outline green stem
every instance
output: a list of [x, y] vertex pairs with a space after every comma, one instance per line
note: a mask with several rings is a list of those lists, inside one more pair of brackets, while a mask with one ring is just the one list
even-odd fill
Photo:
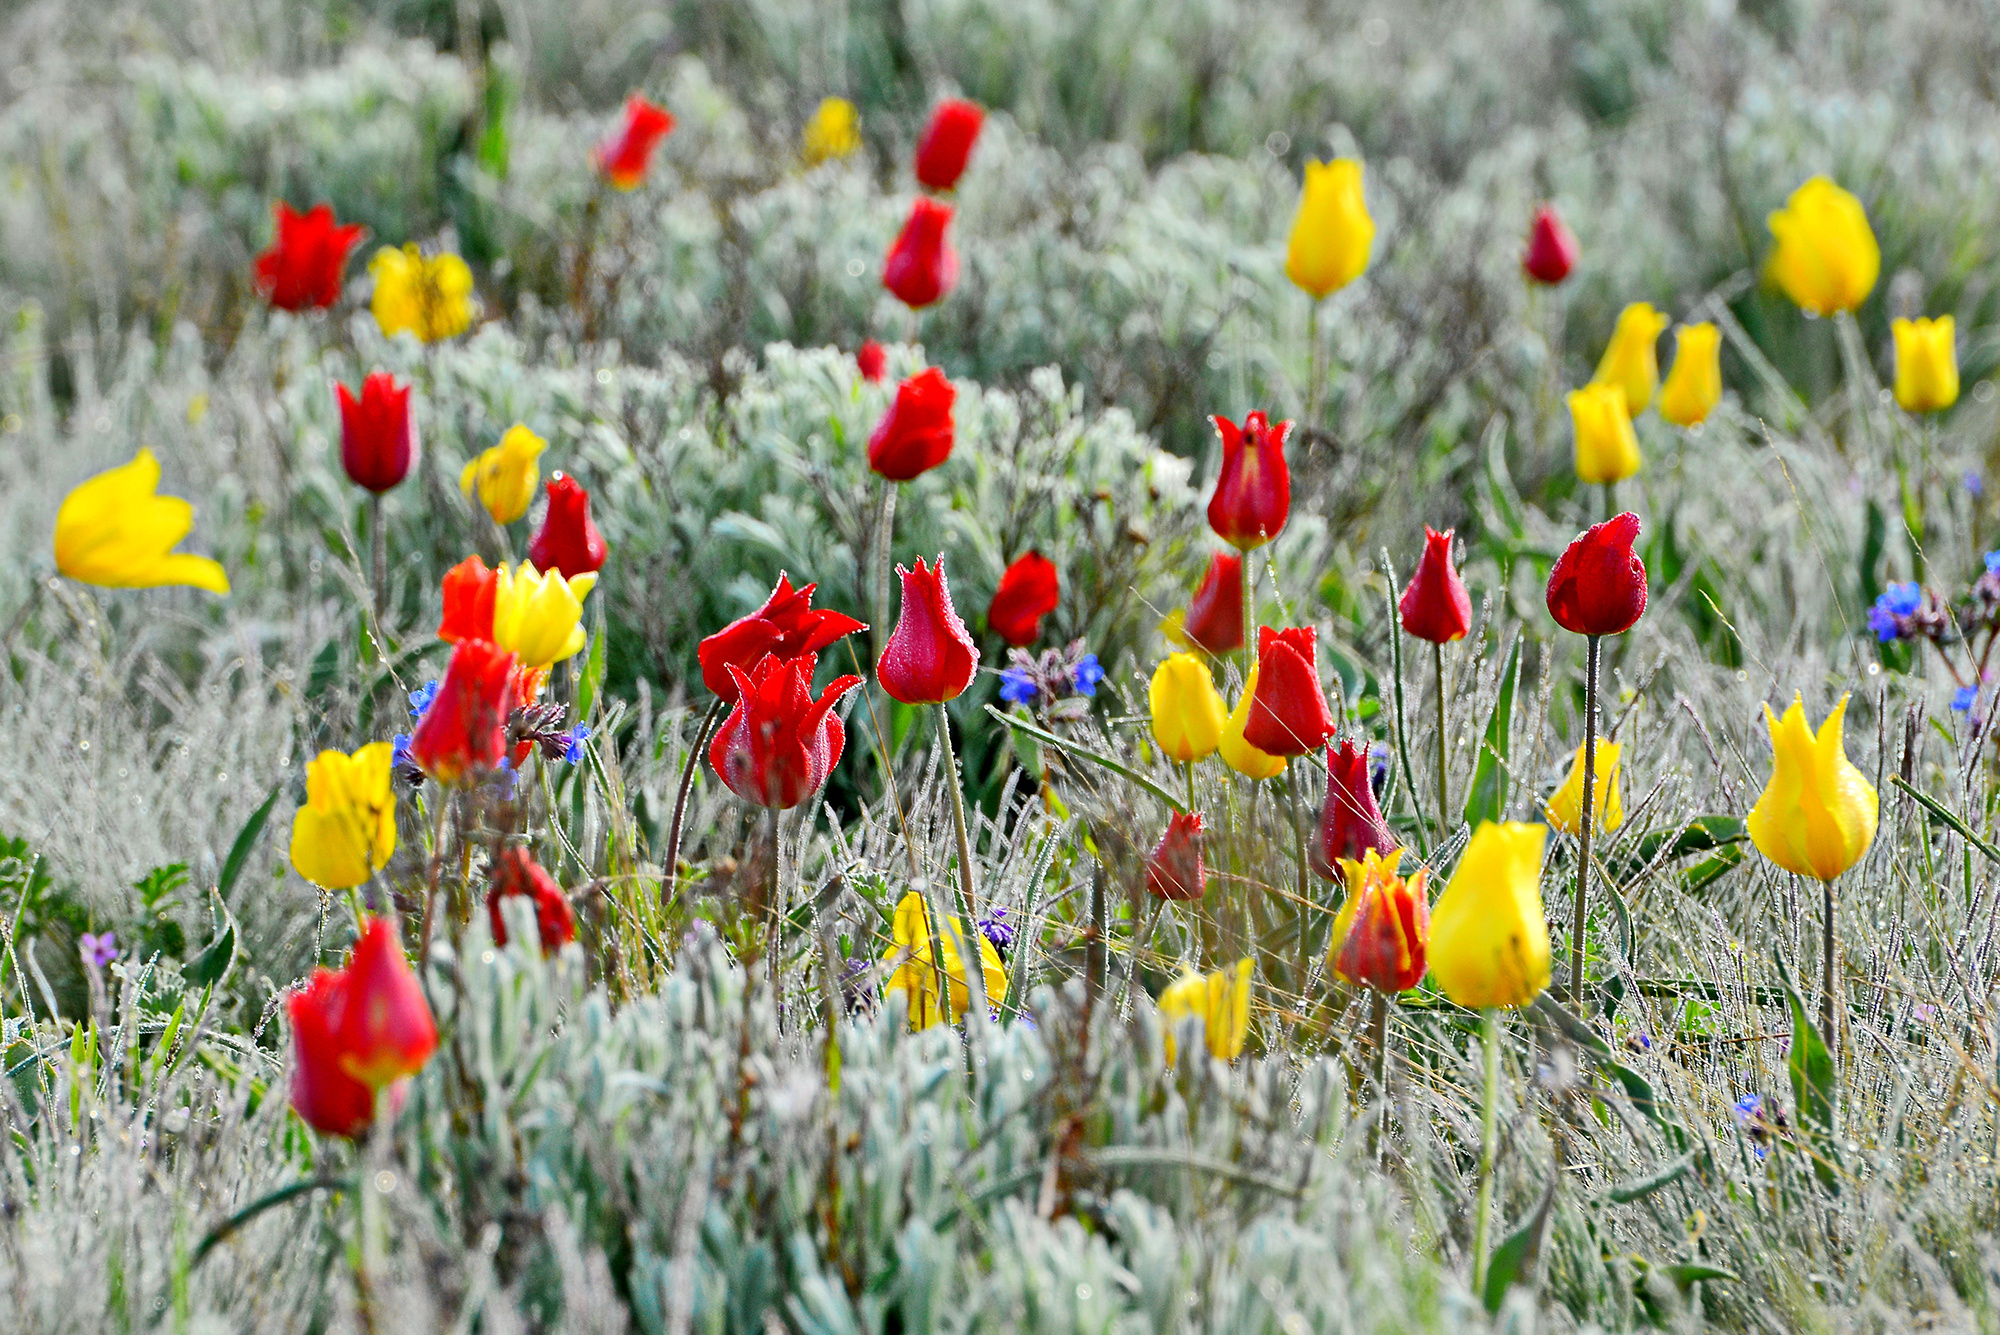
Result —
[[1191, 812], [1197, 809], [1198, 805], [1196, 797], [1195, 762], [1191, 759], [1183, 763], [1184, 767], [1187, 795], [1187, 809]]
[[[951, 740], [948, 705], [941, 703], [937, 706], [938, 730], [952, 805], [959, 864], [959, 912], [963, 927], [954, 926], [955, 944], [968, 989], [969, 1013], [984, 1016], [987, 1010], [983, 971], [983, 953], [979, 948], [976, 893], [970, 837], [960, 774]], [[949, 1015], [949, 1000], [947, 996], [944, 1001]]]
[[1298, 960], [1298, 981], [1301, 1008], [1303, 1012], [1309, 975], [1310, 881], [1306, 831], [1301, 815], [1300, 788], [1296, 765], [1293, 757], [1286, 757], [1286, 779], [1291, 823], [1295, 837], [1298, 873], [1297, 936]]
[[368, 504], [372, 564], [372, 579], [374, 608], [378, 629], [385, 619], [387, 595], [387, 558], [386, 535], [383, 520], [384, 501], [380, 493], [371, 493]]
[[1829, 1052], [1836, 1051], [1838, 1041], [1834, 1030], [1835, 1008], [1834, 974], [1835, 934], [1834, 902], [1832, 881], [1822, 881], [1823, 899], [1823, 914], [1821, 1031]]
[[882, 498], [875, 531], [877, 549], [874, 589], [874, 628], [872, 634], [875, 656], [878, 660], [891, 633], [890, 597], [893, 569], [893, 527], [899, 489], [895, 482], [884, 479]]
[[1255, 666], [1257, 641], [1254, 608], [1254, 593], [1256, 580], [1251, 551], [1240, 552], [1240, 564], [1242, 595], [1243, 643], [1246, 683], [1249, 673]]
[[1414, 829], [1420, 859], [1428, 857], [1427, 843], [1423, 831], [1424, 821], [1409, 753], [1403, 671], [1402, 640], [1399, 610], [1397, 606], [1396, 578], [1386, 546], [1380, 554], [1387, 583], [1386, 601], [1391, 633], [1393, 698], [1394, 708], [1394, 737], [1397, 754], [1415, 818]]
[[1569, 986], [1571, 1003], [1581, 1011], [1583, 1004], [1583, 990], [1587, 895], [1592, 853], [1591, 847], [1595, 816], [1596, 740], [1597, 730], [1597, 681], [1600, 667], [1601, 637], [1594, 635], [1587, 637], [1587, 655], [1583, 792], [1579, 830], [1579, 857], [1573, 905]]
[[1321, 365], [1321, 343], [1319, 335], [1319, 317], [1321, 302], [1315, 298], [1309, 304], [1306, 334], [1309, 350], [1305, 421], [1308, 428], [1317, 429], [1319, 418], [1321, 383], [1323, 376]]
[[1449, 807], [1447, 766], [1448, 742], [1444, 648], [1441, 643], [1434, 643], [1435, 695], [1437, 734], [1437, 763], [1436, 784], [1439, 816], [1438, 835], [1441, 843], [1452, 826]]
[[1619, 508], [1617, 496], [1617, 484], [1613, 482], [1605, 482], [1602, 489], [1603, 510], [1602, 519], [1607, 521], [1619, 513]]
[[679, 855], [685, 816], [693, 782], [711, 735], [729, 707], [729, 702], [718, 696], [704, 716], [694, 743], [686, 759], [677, 795], [667, 843], [662, 888], [663, 902], [670, 901], [677, 887]]
[[1494, 1179], [1494, 1167], [1498, 1146], [1499, 1025], [1497, 1008], [1487, 1007], [1482, 1010], [1482, 1035], [1484, 1047], [1484, 1092], [1482, 1108], [1482, 1132], [1479, 1186], [1474, 1225], [1473, 1289], [1476, 1294], [1484, 1291], [1489, 1257], [1489, 1237]]

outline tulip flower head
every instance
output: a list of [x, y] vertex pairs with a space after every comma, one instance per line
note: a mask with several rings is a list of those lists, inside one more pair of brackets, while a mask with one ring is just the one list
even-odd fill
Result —
[[920, 197], [914, 202], [911, 213], [885, 259], [882, 280], [884, 287], [914, 311], [931, 305], [950, 292], [958, 279], [958, 259], [946, 232], [953, 216], [952, 206], [928, 197]]
[[1227, 717], [1218, 749], [1224, 761], [1231, 769], [1253, 780], [1269, 779], [1284, 771], [1285, 763], [1283, 756], [1275, 756], [1260, 750], [1246, 740], [1246, 731], [1259, 681], [1259, 666], [1253, 665], [1238, 702]]
[[330, 205], [322, 203], [299, 215], [281, 200], [273, 205], [275, 232], [273, 244], [255, 260], [255, 281], [273, 307], [291, 312], [332, 306], [338, 301], [348, 257], [365, 229], [361, 224], [337, 225]]
[[732, 665], [748, 674], [767, 654], [783, 659], [814, 655], [849, 634], [869, 628], [865, 624], [835, 611], [812, 609], [811, 603], [817, 584], [807, 584], [794, 590], [787, 575], [782, 572], [772, 593], [761, 607], [702, 640], [697, 648], [703, 682], [712, 693], [729, 702], [737, 699], [737, 687], [729, 669]]
[[1676, 348], [1673, 364], [1661, 389], [1658, 404], [1661, 415], [1669, 421], [1684, 428], [1700, 424], [1721, 400], [1722, 385], [1719, 356], [1720, 334], [1715, 324], [1703, 322], [1676, 327]]
[[469, 327], [472, 317], [473, 275], [463, 259], [451, 253], [425, 257], [414, 243], [400, 248], [386, 247], [376, 252], [368, 265], [375, 282], [370, 308], [385, 338], [408, 330], [425, 344], [457, 336]]
[[1241, 648], [1244, 643], [1242, 584], [1242, 556], [1219, 552], [1214, 554], [1185, 612], [1171, 615], [1163, 627], [1174, 642], [1218, 656]]
[[805, 127], [802, 136], [802, 159], [808, 167], [848, 157], [862, 147], [862, 140], [859, 131], [859, 113], [852, 101], [836, 96], [830, 96], [821, 100]]
[[224, 595], [229, 592], [229, 580], [221, 565], [212, 559], [171, 550], [193, 529], [193, 507], [185, 500], [157, 495], [161, 467], [151, 451], [142, 447], [129, 463], [100, 473], [71, 490], [58, 508], [52, 542], [58, 572], [77, 582], [105, 587], [134, 588], [185, 585]]
[[307, 765], [307, 801], [295, 814], [290, 849], [291, 863], [303, 878], [325, 890], [345, 890], [362, 884], [388, 863], [396, 847], [395, 800], [391, 785], [392, 745], [384, 741], [365, 745], [351, 755], [325, 749]]
[[1473, 834], [1448, 885], [1432, 908], [1428, 958], [1432, 975], [1451, 1002], [1469, 1008], [1525, 1006], [1549, 986], [1550, 948], [1539, 884], [1547, 828], [1539, 824], [1482, 822]]
[[1363, 163], [1357, 159], [1339, 159], [1329, 163], [1306, 162], [1302, 194], [1289, 237], [1285, 272], [1290, 281], [1316, 299], [1322, 299], [1356, 279], [1367, 269], [1376, 229], [1367, 209], [1363, 187]]
[[1433, 644], [1451, 643], [1468, 635], [1471, 624], [1471, 604], [1468, 591], [1452, 560], [1453, 529], [1439, 533], [1426, 526], [1424, 551], [1418, 565], [1398, 604], [1403, 631]]
[[409, 746], [410, 762], [447, 786], [491, 772], [507, 754], [506, 722], [516, 700], [516, 656], [487, 641], [467, 639], [458, 643], [434, 698], [416, 724]]
[[[885, 983], [885, 991], [903, 991], [908, 1001], [911, 1030], [921, 1031], [943, 1022], [957, 1023], [970, 1005], [969, 988], [961, 948], [967, 934], [958, 919], [948, 917], [942, 939], [934, 937], [921, 893], [910, 891], [900, 900], [892, 921], [892, 947], [882, 961], [891, 971]], [[978, 937], [982, 984], [989, 1007], [1005, 999], [1007, 991], [1006, 969], [992, 941], [981, 932]], [[945, 1003], [940, 1005], [937, 973], [941, 964], [947, 985]]]
[[1909, 413], [1935, 412], [1950, 407], [1958, 398], [1960, 384], [1955, 349], [1955, 318], [1947, 315], [1935, 319], [1921, 318], [1913, 320], [1899, 318], [1891, 321], [1896, 356], [1894, 390], [1898, 403]]
[[571, 577], [598, 572], [606, 557], [606, 543], [591, 518], [589, 492], [572, 477], [556, 471], [546, 485], [548, 505], [541, 525], [526, 549], [530, 563], [538, 569]]
[[1580, 253], [1577, 241], [1551, 204], [1537, 206], [1532, 219], [1528, 241], [1521, 260], [1522, 269], [1529, 278], [1544, 285], [1553, 286], [1561, 284], [1572, 272]]
[[1565, 395], [1573, 425], [1576, 473], [1580, 481], [1592, 484], [1615, 483], [1635, 474], [1643, 464], [1623, 389], [1615, 383], [1592, 383]]
[[585, 645], [586, 635], [581, 625], [582, 600], [596, 584], [596, 574], [583, 574], [565, 579], [558, 570], [540, 571], [529, 561], [514, 567], [501, 566], [496, 573], [492, 642], [500, 648], [513, 653], [522, 669], [537, 672], [577, 654]]
[[864, 342], [855, 355], [857, 369], [864, 380], [869, 383], [879, 383], [885, 378], [887, 370], [886, 352], [881, 343], [871, 339]]
[[643, 181], [657, 146], [675, 128], [675, 119], [669, 112], [634, 92], [625, 103], [621, 122], [591, 152], [593, 168], [615, 189], [626, 192], [633, 190]]
[[539, 865], [526, 848], [512, 844], [502, 851], [494, 867], [486, 903], [494, 944], [504, 948], [510, 941], [502, 905], [508, 899], [524, 899], [533, 904], [540, 947], [546, 957], [577, 938], [576, 920], [568, 899], [548, 872]]
[[1157, 1005], [1166, 1024], [1164, 1036], [1166, 1062], [1175, 1063], [1175, 1032], [1183, 1022], [1194, 1019], [1202, 1020], [1205, 1046], [1213, 1058], [1231, 1062], [1242, 1053], [1248, 1030], [1252, 962], [1249, 958], [1205, 976], [1185, 968], [1182, 977], [1162, 992]]
[[1317, 672], [1316, 631], [1311, 627], [1280, 629], [1259, 627], [1257, 679], [1244, 729], [1244, 738], [1253, 748], [1275, 757], [1294, 757], [1319, 749], [1333, 733], [1333, 723]]
[[913, 571], [896, 566], [902, 592], [900, 616], [877, 663], [878, 680], [890, 697], [907, 704], [938, 704], [958, 697], [970, 682], [979, 662], [976, 645], [952, 605], [941, 557], [928, 569], [920, 557]]
[[1332, 931], [1332, 968], [1337, 977], [1351, 984], [1364, 985], [1384, 993], [1398, 993], [1415, 987], [1424, 976], [1431, 918], [1425, 887], [1427, 868], [1420, 868], [1407, 880], [1397, 874], [1398, 856], [1385, 857], [1371, 849], [1360, 860], [1347, 863], [1348, 892]]
[[1176, 812], [1171, 817], [1162, 837], [1145, 861], [1145, 882], [1148, 893], [1161, 900], [1198, 901], [1205, 891], [1206, 871], [1202, 858], [1204, 819], [1200, 812]]
[[[1623, 823], [1622, 795], [1619, 780], [1621, 743], [1599, 737], [1596, 742], [1594, 770], [1593, 819], [1596, 830], [1617, 830]], [[1561, 832], [1574, 836], [1581, 828], [1583, 791], [1585, 782], [1584, 749], [1580, 744], [1574, 752], [1570, 769], [1562, 784], [1550, 797], [1547, 804], [1548, 824]]]
[[1014, 561], [1005, 571], [990, 605], [987, 618], [989, 628], [1009, 646], [1026, 647], [1040, 636], [1042, 619], [1057, 606], [1059, 599], [1059, 578], [1055, 565], [1032, 549]]
[[1880, 249], [1860, 201], [1826, 177], [1816, 175], [1794, 190], [1784, 208], [1769, 215], [1768, 224], [1777, 244], [1767, 263], [1767, 273], [1794, 303], [1805, 310], [1824, 316], [1858, 307], [1869, 294], [1880, 274]]
[[1545, 598], [1551, 615], [1566, 631], [1589, 636], [1618, 634], [1630, 628], [1646, 610], [1647, 582], [1645, 566], [1632, 548], [1641, 528], [1637, 515], [1627, 512], [1591, 527], [1574, 540], [1554, 565]]
[[[1399, 843], [1387, 826], [1371, 785], [1369, 748], [1355, 739], [1346, 739], [1337, 748], [1329, 743], [1326, 754], [1328, 776], [1327, 791], [1315, 839], [1308, 844], [1308, 859], [1314, 871], [1329, 880], [1346, 879], [1344, 867], [1373, 854], [1387, 858], [1393, 871]], [[1341, 940], [1337, 930], [1333, 940]]]
[[896, 396], [869, 437], [868, 452], [870, 469], [890, 481], [909, 481], [944, 462], [950, 456], [954, 442], [955, 389], [940, 369], [932, 366], [904, 380], [898, 387]]
[[379, 496], [400, 484], [408, 474], [417, 442], [410, 406], [410, 387], [398, 384], [393, 374], [377, 371], [364, 378], [358, 398], [343, 384], [335, 384], [341, 416], [341, 459], [344, 470], [353, 483]]
[[499, 443], [485, 450], [460, 471], [461, 492], [484, 507], [498, 525], [505, 526], [523, 517], [531, 504], [539, 477], [538, 460], [548, 443], [524, 425], [517, 424], [504, 433]]
[[945, 99], [936, 107], [918, 145], [914, 163], [916, 178], [927, 188], [941, 193], [953, 190], [965, 167], [983, 125], [984, 112], [978, 104], [962, 99]]
[[392, 924], [380, 918], [364, 918], [361, 935], [347, 964], [341, 970], [318, 969], [304, 987], [287, 998], [286, 1007], [294, 1033], [289, 1098], [303, 1120], [323, 1134], [361, 1139], [373, 1120], [377, 1095], [388, 1088], [393, 1106], [400, 1103], [401, 1083], [423, 1067], [438, 1044], [435, 1023], [418, 981], [404, 957]]
[[1878, 799], [1875, 790], [1844, 754], [1843, 731], [1847, 696], [1843, 696], [1814, 735], [1807, 723], [1801, 699], [1796, 698], [1780, 720], [1766, 704], [1765, 714], [1774, 752], [1772, 777], [1746, 820], [1754, 846], [1776, 865], [1794, 873], [1830, 882], [1859, 861], [1871, 844], [1877, 829]]
[[1207, 515], [1211, 528], [1229, 545], [1246, 552], [1272, 541], [1285, 527], [1290, 509], [1290, 479], [1283, 449], [1293, 427], [1288, 420], [1271, 427], [1264, 412], [1247, 413], [1241, 428], [1221, 415], [1209, 418], [1222, 439], [1223, 459], [1215, 491], [1208, 504]]
[[1154, 671], [1149, 684], [1149, 702], [1153, 733], [1163, 752], [1174, 761], [1188, 763], [1204, 759], [1219, 747], [1226, 722], [1226, 712], [1207, 663], [1192, 653], [1173, 653]]
[[808, 654], [784, 660], [768, 655], [748, 673], [732, 664], [728, 668], [737, 688], [735, 704], [710, 746], [709, 761], [734, 794], [761, 807], [782, 810], [798, 805], [818, 791], [844, 750], [844, 727], [831, 711], [841, 698], [863, 681], [858, 675], [838, 676], [816, 699], [810, 692], [817, 656]]
[[1656, 345], [1669, 320], [1666, 316], [1644, 301], [1628, 305], [1621, 311], [1608, 344], [1593, 377], [1593, 383], [1616, 385], [1624, 391], [1625, 407], [1629, 416], [1635, 417], [1649, 405], [1658, 387], [1659, 379]]
[[466, 640], [492, 640], [499, 571], [488, 569], [479, 555], [473, 555], [451, 568], [442, 579], [443, 615], [438, 634], [441, 640], [454, 644]]

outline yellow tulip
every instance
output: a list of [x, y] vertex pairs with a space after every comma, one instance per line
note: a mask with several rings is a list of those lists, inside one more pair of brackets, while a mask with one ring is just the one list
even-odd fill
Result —
[[1870, 845], [1877, 829], [1878, 801], [1875, 790], [1845, 756], [1843, 746], [1844, 713], [1848, 697], [1844, 695], [1815, 735], [1809, 730], [1801, 700], [1797, 698], [1780, 719], [1765, 705], [1767, 725], [1775, 752], [1771, 779], [1747, 818], [1747, 827], [1753, 843], [1765, 856], [1785, 870], [1831, 882], [1860, 859]]
[[1663, 417], [1679, 426], [1690, 427], [1703, 421], [1720, 400], [1722, 390], [1719, 357], [1720, 334], [1714, 323], [1701, 323], [1677, 326], [1675, 358], [1659, 396], [1659, 410]]
[[1158, 1004], [1166, 1025], [1164, 1036], [1166, 1061], [1175, 1062], [1174, 1028], [1183, 1020], [1198, 1017], [1204, 1021], [1205, 1045], [1212, 1056], [1230, 1062], [1240, 1055], [1247, 1037], [1252, 961], [1247, 958], [1203, 977], [1190, 969], [1162, 992]]
[[1307, 161], [1301, 198], [1289, 238], [1286, 268], [1287, 278], [1316, 299], [1323, 298], [1359, 277], [1367, 269], [1376, 228], [1367, 210], [1363, 187], [1363, 163], [1357, 159], [1341, 159], [1328, 163]]
[[1177, 762], [1199, 761], [1215, 751], [1221, 740], [1227, 713], [1214, 685], [1209, 666], [1192, 653], [1174, 653], [1159, 665], [1149, 683], [1149, 700], [1154, 734], [1164, 753]]
[[1469, 1008], [1525, 1006], [1546, 989], [1550, 980], [1550, 943], [1538, 884], [1547, 829], [1541, 824], [1483, 822], [1474, 833], [1451, 880], [1432, 909], [1429, 961], [1432, 975], [1451, 1002]]
[[375, 281], [370, 307], [384, 337], [408, 330], [426, 344], [455, 336], [468, 329], [472, 316], [473, 275], [462, 258], [448, 253], [425, 257], [414, 243], [400, 248], [386, 247], [376, 252], [368, 265]]
[[862, 143], [858, 128], [858, 110], [849, 100], [839, 97], [827, 97], [821, 101], [804, 129], [802, 157], [808, 166], [846, 157], [859, 149]]
[[1596, 484], [1616, 483], [1638, 472], [1642, 462], [1631, 418], [1627, 411], [1624, 392], [1618, 384], [1592, 383], [1565, 396], [1572, 417], [1576, 473], [1581, 482]]
[[[1620, 743], [1600, 738], [1596, 745], [1593, 820], [1596, 830], [1617, 830], [1623, 822], [1621, 787], [1618, 781], [1621, 747]], [[1570, 835], [1576, 835], [1580, 829], [1584, 779], [1584, 747], [1580, 744], [1574, 752], [1570, 771], [1562, 784], [1550, 797], [1547, 804], [1548, 823], [1554, 828]]]
[[1284, 772], [1285, 764], [1283, 758], [1271, 755], [1250, 745], [1245, 738], [1245, 729], [1257, 681], [1259, 668], [1252, 667], [1238, 703], [1228, 716], [1219, 743], [1219, 752], [1228, 767], [1254, 780], [1268, 779]]
[[[937, 967], [933, 959], [928, 915], [921, 894], [911, 890], [899, 902], [892, 922], [893, 946], [882, 962], [892, 969], [884, 987], [890, 991], [903, 991], [908, 999], [911, 1029], [921, 1031], [947, 1019], [938, 1001]], [[958, 943], [964, 930], [958, 919], [953, 918], [941, 942], [941, 959], [948, 983], [950, 1022], [956, 1023], [969, 1007], [969, 989]], [[1007, 974], [993, 943], [982, 933], [978, 936], [982, 978], [988, 1006], [1003, 1001], [1007, 992]]]
[[1649, 405], [1659, 383], [1656, 344], [1669, 319], [1648, 303], [1636, 302], [1628, 305], [1621, 311], [1608, 344], [1593, 377], [1593, 383], [1616, 385], [1623, 389], [1626, 409], [1629, 416], [1635, 417]]
[[[1346, 891], [1331, 933], [1328, 951], [1328, 970], [1344, 982], [1377, 984], [1378, 978], [1355, 979], [1342, 972], [1338, 963], [1366, 894], [1371, 890], [1382, 895], [1389, 910], [1382, 922], [1395, 936], [1392, 968], [1406, 970], [1414, 967], [1416, 980], [1424, 972], [1429, 920], [1428, 911], [1412, 909], [1408, 921], [1417, 928], [1414, 936], [1401, 936], [1404, 905], [1427, 906], [1425, 886], [1428, 869], [1420, 867], [1407, 881], [1398, 874], [1404, 850], [1392, 849], [1387, 856], [1370, 847], [1360, 860], [1342, 858], [1340, 864]], [[1371, 962], [1383, 964], [1379, 950]], [[1408, 990], [1401, 985], [1380, 990]]]
[[598, 578], [592, 572], [565, 579], [559, 571], [538, 572], [530, 562], [511, 568], [503, 564], [498, 571], [494, 602], [493, 644], [516, 655], [523, 669], [540, 670], [571, 657], [583, 648], [587, 636], [580, 623], [582, 602]]
[[1869, 295], [1880, 273], [1880, 250], [1860, 201], [1825, 176], [1814, 176], [1795, 190], [1782, 209], [1769, 215], [1768, 226], [1778, 242], [1768, 262], [1768, 274], [1793, 302], [1804, 309], [1823, 315], [1856, 308]]
[[130, 463], [103, 472], [78, 485], [65, 497], [56, 515], [53, 543], [58, 572], [81, 583], [126, 588], [185, 585], [220, 594], [229, 593], [228, 577], [220, 564], [211, 559], [171, 550], [192, 531], [193, 508], [186, 500], [156, 495], [161, 469], [150, 449], [141, 448]]
[[1952, 405], [1958, 397], [1960, 385], [1955, 350], [1955, 320], [1948, 315], [1934, 319], [1896, 319], [1891, 322], [1895, 348], [1895, 396], [1904, 410], [1915, 413], [1939, 411]]
[[468, 497], [476, 497], [497, 523], [504, 526], [521, 518], [532, 503], [539, 478], [537, 461], [548, 443], [524, 425], [516, 424], [505, 433], [498, 444], [485, 450], [461, 471], [461, 491]]
[[307, 803], [295, 813], [290, 850], [291, 863], [303, 878], [327, 890], [341, 890], [360, 885], [388, 862], [396, 847], [395, 801], [391, 785], [393, 744], [379, 741], [362, 747], [350, 756], [335, 750], [323, 750], [307, 767]]

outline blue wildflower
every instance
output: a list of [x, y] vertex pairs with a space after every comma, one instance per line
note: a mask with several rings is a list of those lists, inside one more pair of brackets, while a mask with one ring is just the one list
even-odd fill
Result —
[[1968, 470], [1964, 475], [1964, 485], [1967, 491], [1975, 498], [1983, 495], [1983, 480], [1980, 474], [1974, 470]]
[[1950, 707], [1954, 712], [1969, 713], [1976, 699], [1978, 691], [1977, 686], [1964, 686], [1955, 690], [1950, 703]]
[[406, 733], [397, 733], [392, 736], [392, 770], [397, 770], [415, 767], [410, 751], [412, 736]]
[[1920, 610], [1923, 600], [1922, 588], [1917, 582], [1892, 582], [1875, 601], [1868, 613], [1868, 624], [1880, 642], [1887, 643], [1904, 637], [1912, 629], [1906, 623]]
[[434, 700], [440, 688], [440, 682], [434, 679], [425, 682], [409, 693], [410, 717], [421, 719]]
[[1088, 697], [1094, 697], [1095, 690], [1106, 674], [1095, 653], [1086, 653], [1076, 662], [1072, 675], [1072, 687], [1078, 694]]
[[1014, 704], [1030, 704], [1039, 696], [1039, 688], [1032, 674], [1019, 668], [1008, 668], [1001, 672], [1002, 682], [999, 693], [1002, 699]]
[[1377, 741], [1370, 744], [1368, 753], [1369, 757], [1369, 782], [1372, 793], [1379, 803], [1383, 795], [1390, 773], [1391, 750], [1386, 742]]
[[1734, 1102], [1734, 1112], [1739, 1122], [1748, 1122], [1760, 1116], [1762, 1112], [1762, 1095], [1755, 1093], [1747, 1093]]
[[572, 765], [580, 763], [585, 753], [584, 743], [592, 736], [592, 729], [587, 726], [580, 726], [563, 736], [566, 743], [564, 755], [565, 762]]
[[1984, 563], [1988, 574], [2000, 574], [2000, 550], [1987, 552], [1984, 556]]
[[1007, 910], [1003, 907], [996, 907], [989, 916], [978, 919], [977, 925], [981, 933], [1004, 955], [1012, 946], [1015, 936], [1015, 927], [1007, 921]]

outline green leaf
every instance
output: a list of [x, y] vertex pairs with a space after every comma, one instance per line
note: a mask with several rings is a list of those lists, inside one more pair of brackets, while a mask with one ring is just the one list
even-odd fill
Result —
[[1489, 1261], [1482, 1297], [1489, 1314], [1498, 1312], [1508, 1288], [1532, 1275], [1554, 1197], [1556, 1179], [1552, 1176], [1545, 1188], [1538, 1206], [1522, 1224], [1500, 1244]]
[[211, 906], [216, 928], [216, 936], [186, 968], [184, 975], [189, 983], [198, 987], [209, 987], [221, 982], [235, 961], [238, 935], [235, 920], [217, 892]]
[[281, 794], [281, 786], [273, 789], [245, 822], [236, 836], [225, 859], [215, 887], [218, 894], [225, 897], [229, 894], [262, 833]]
[[1745, 861], [1746, 855], [1741, 846], [1731, 846], [1723, 849], [1686, 870], [1682, 875], [1682, 889], [1690, 895], [1698, 894]]
[[1680, 1288], [1685, 1288], [1697, 1282], [1712, 1280], [1722, 1280], [1740, 1283], [1740, 1277], [1733, 1272], [1724, 1268], [1694, 1263], [1681, 1263], [1659, 1267], [1660, 1271]]
[[1793, 1024], [1791, 1048], [1787, 1063], [1796, 1113], [1810, 1143], [1815, 1175], [1830, 1192], [1838, 1192], [1838, 1153], [1834, 1132], [1838, 1108], [1838, 1090], [1831, 1054], [1781, 961], [1778, 966]]
[[1625, 1204], [1645, 1198], [1684, 1177], [1695, 1162], [1695, 1154], [1689, 1153], [1674, 1160], [1649, 1176], [1612, 1187], [1605, 1194], [1605, 1198], [1614, 1203]]
[[1707, 852], [1741, 843], [1748, 838], [1745, 820], [1717, 813], [1692, 817], [1677, 829], [1653, 831], [1641, 837], [1635, 845], [1635, 858], [1643, 865], [1653, 862], [1665, 847], [1669, 859], [1679, 859], [1698, 852]]
[[1464, 811], [1466, 822], [1475, 830], [1481, 821], [1502, 821], [1507, 807], [1512, 710], [1518, 675], [1520, 649], [1518, 638], [1508, 651], [1495, 702], [1488, 720]]
[[577, 686], [572, 724], [581, 724], [588, 720], [605, 675], [606, 665], [606, 636], [601, 615], [595, 631], [590, 638], [585, 665]]

